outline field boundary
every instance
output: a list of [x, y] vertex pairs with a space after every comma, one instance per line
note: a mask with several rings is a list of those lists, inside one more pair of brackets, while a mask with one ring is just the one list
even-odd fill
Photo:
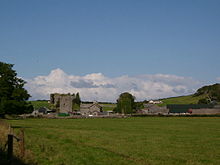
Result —
[[19, 132], [17, 133], [15, 133], [14, 128], [4, 120], [0, 119], [0, 152], [1, 158], [0, 156], [0, 161], [4, 162], [4, 164], [9, 165], [13, 164], [14, 165], [27, 165], [24, 163], [28, 156], [27, 156], [25, 148], [24, 137], [24, 130], [23, 128], [19, 128]]
[[99, 116], [78, 116], [80, 115], [72, 116], [51, 116], [43, 115], [35, 116], [25, 115], [21, 115], [18, 117], [22, 119], [31, 118], [36, 119], [40, 118], [51, 119], [84, 119], [91, 118], [89, 119], [96, 118], [123, 118], [140, 117], [220, 117], [220, 114], [180, 114], [176, 113], [178, 114], [135, 114], [119, 115], [115, 115], [105, 116], [107, 115]]

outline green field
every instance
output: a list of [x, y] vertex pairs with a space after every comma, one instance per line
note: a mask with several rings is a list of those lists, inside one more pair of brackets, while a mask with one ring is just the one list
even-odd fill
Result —
[[199, 100], [206, 97], [206, 96], [203, 95], [199, 96], [187, 95], [189, 96], [170, 97], [172, 98], [161, 99], [161, 101], [164, 103], [160, 104], [158, 105], [160, 106], [164, 106], [168, 104], [197, 104]]
[[35, 159], [39, 165], [159, 165], [194, 165], [211, 164], [215, 165], [220, 164], [220, 118], [210, 118], [164, 117], [145, 117], [141, 118], [111, 119], [50, 119], [36, 119], [14, 120], [7, 121], [17, 129], [25, 127], [25, 140], [27, 149], [31, 150]]
[[53, 105], [49, 103], [47, 102], [49, 101], [28, 101], [33, 105], [34, 109], [38, 109], [42, 107], [45, 107], [51, 109], [55, 108], [54, 105]]

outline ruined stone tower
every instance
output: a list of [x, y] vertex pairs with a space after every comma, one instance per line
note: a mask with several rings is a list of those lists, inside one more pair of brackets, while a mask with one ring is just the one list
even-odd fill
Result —
[[50, 95], [50, 103], [55, 105], [58, 110], [59, 113], [67, 113], [72, 112], [73, 108], [73, 101], [75, 98], [75, 94], [64, 94], [54, 93]]

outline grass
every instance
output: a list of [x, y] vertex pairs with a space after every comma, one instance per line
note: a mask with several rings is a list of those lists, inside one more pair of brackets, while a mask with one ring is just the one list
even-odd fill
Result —
[[45, 107], [51, 109], [55, 108], [54, 105], [53, 105], [49, 103], [47, 102], [49, 101], [31, 101], [29, 102], [33, 105], [34, 109], [38, 109], [42, 107]]
[[32, 154], [29, 150], [26, 150], [26, 155], [25, 157], [21, 156], [21, 152], [20, 145], [21, 145], [20, 141], [15, 140], [15, 138], [14, 137], [13, 146], [13, 158], [11, 163], [9, 163], [8, 159], [7, 158], [7, 148], [8, 134], [12, 134], [17, 137], [20, 138], [19, 129], [17, 129], [16, 132], [14, 132], [12, 127], [11, 129], [9, 124], [5, 122], [5, 120], [0, 119], [0, 164], [3, 165], [11, 165], [11, 164], [16, 165], [25, 165], [30, 164], [28, 163], [34, 164], [34, 160]]
[[168, 104], [197, 104], [199, 100], [205, 97], [204, 95], [198, 96], [189, 95], [187, 96], [171, 97], [171, 98], [162, 99], [160, 100], [164, 103], [160, 104], [158, 105], [160, 106], [164, 106]]
[[143, 118], [109, 119], [49, 119], [36, 119], [14, 120], [7, 121], [13, 126], [18, 128], [25, 127], [25, 140], [27, 149], [31, 150], [35, 156], [35, 160], [41, 165], [129, 165], [195, 165], [220, 164], [220, 118], [181, 118], [175, 117], [171, 118], [161, 117], [147, 117]]
[[99, 104], [102, 106], [102, 110], [105, 111], [113, 111], [113, 110], [116, 106], [116, 104]]

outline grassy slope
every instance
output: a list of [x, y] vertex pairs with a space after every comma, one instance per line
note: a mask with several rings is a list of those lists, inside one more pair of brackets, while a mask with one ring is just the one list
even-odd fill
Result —
[[54, 106], [49, 103], [47, 102], [49, 101], [30, 101], [34, 108], [34, 109], [38, 109], [42, 107], [50, 108], [54, 108]]
[[164, 103], [158, 105], [163, 106], [164, 106], [168, 104], [197, 104], [199, 100], [205, 97], [204, 95], [198, 96], [196, 96], [196, 97], [192, 95], [190, 95], [186, 96], [174, 97], [163, 99], [160, 100]]
[[25, 141], [28, 149], [32, 150], [36, 157], [37, 162], [41, 165], [59, 165], [64, 164], [73, 165], [104, 165], [143, 165], [141, 164], [157, 165], [161, 164], [166, 165], [193, 165], [220, 164], [220, 118], [169, 118], [149, 117], [147, 118], [108, 119], [39, 119], [11, 120], [9, 121], [13, 126], [25, 128], [26, 137]]

